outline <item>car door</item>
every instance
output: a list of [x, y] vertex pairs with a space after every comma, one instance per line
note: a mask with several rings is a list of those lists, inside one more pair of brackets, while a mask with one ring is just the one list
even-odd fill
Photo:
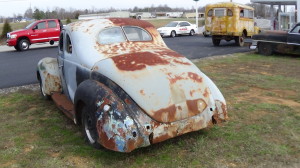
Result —
[[34, 43], [46, 42], [48, 41], [47, 34], [47, 26], [46, 21], [42, 21], [38, 23], [32, 28], [32, 33], [30, 34], [31, 38], [31, 42]]
[[186, 28], [186, 33], [190, 33], [191, 29], [192, 29], [192, 25], [190, 23], [186, 22], [184, 22], [184, 26], [185, 25], [187, 29]]
[[51, 40], [57, 41], [59, 39], [60, 31], [58, 24], [57, 26], [58, 22], [57, 24], [56, 20], [49, 20], [47, 21], [48, 25], [47, 36], [49, 38], [49, 42]]
[[288, 34], [288, 39], [287, 37], [288, 44], [291, 44], [300, 46], [300, 26], [299, 24], [293, 28]]
[[65, 60], [64, 51], [65, 46], [64, 43], [64, 35], [65, 37], [64, 32], [66, 31], [62, 30], [60, 35], [58, 49], [59, 49], [58, 54], [59, 52], [58, 57], [59, 74], [61, 79], [63, 92], [67, 97], [70, 97], [68, 91], [65, 79], [64, 66], [64, 58]]
[[185, 34], [187, 31], [187, 27], [185, 26], [185, 22], [181, 22], [180, 24], [179, 22], [179, 34]]

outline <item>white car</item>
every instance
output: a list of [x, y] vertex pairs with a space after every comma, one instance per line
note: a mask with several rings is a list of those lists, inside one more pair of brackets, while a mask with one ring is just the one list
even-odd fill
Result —
[[162, 27], [161, 27], [157, 29], [160, 34], [162, 37], [166, 36], [175, 37], [177, 35], [186, 34], [190, 34], [188, 35], [193, 36], [195, 34], [197, 27], [195, 24], [192, 24], [186, 21], [173, 21]]

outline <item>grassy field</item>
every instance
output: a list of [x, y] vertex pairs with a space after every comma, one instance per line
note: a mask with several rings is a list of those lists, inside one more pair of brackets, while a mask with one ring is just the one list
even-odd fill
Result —
[[254, 54], [235, 54], [235, 55], [222, 58], [204, 59], [196, 63], [204, 73], [213, 79], [224, 95], [228, 103], [229, 121], [221, 125], [205, 129], [144, 148], [140, 148], [128, 154], [114, 152], [103, 149], [97, 150], [85, 144], [80, 132], [80, 128], [60, 112], [53, 102], [44, 100], [40, 96], [38, 91], [22, 90], [8, 94], [0, 93], [0, 167], [134, 167], [144, 167], [148, 168], [155, 167], [199, 167], [203, 168], [220, 167], [300, 167], [300, 66], [300, 59], [288, 56], [277, 56], [267, 57]]

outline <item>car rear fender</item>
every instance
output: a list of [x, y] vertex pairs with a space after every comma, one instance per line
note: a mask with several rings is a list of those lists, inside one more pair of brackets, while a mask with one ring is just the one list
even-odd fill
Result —
[[58, 62], [56, 58], [54, 58], [46, 57], [39, 61], [37, 67], [37, 78], [42, 84], [45, 94], [51, 95], [51, 93], [56, 92], [60, 92], [62, 91], [62, 87], [61, 80], [59, 73]]

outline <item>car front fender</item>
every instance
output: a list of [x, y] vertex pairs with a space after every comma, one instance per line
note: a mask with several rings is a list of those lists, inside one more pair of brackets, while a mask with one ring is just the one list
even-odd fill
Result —
[[56, 58], [54, 58], [46, 57], [39, 61], [37, 67], [37, 79], [41, 82], [41, 86], [46, 94], [51, 95], [51, 93], [56, 92], [62, 92], [62, 88], [61, 79], [59, 73], [58, 62]]

